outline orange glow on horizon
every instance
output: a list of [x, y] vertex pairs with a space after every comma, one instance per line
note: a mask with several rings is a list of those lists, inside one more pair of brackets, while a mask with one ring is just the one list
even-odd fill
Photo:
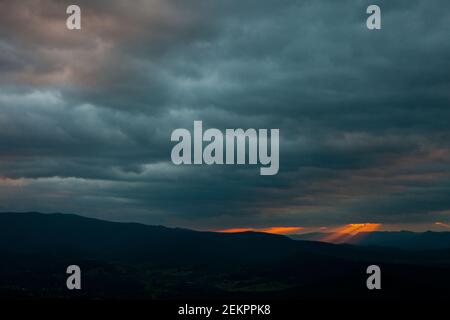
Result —
[[348, 224], [335, 230], [334, 232], [327, 235], [320, 240], [326, 242], [339, 243], [343, 243], [347, 242], [358, 234], [362, 232], [372, 232], [380, 228], [381, 224], [375, 223], [360, 223], [356, 224]]
[[435, 222], [435, 226], [436, 225], [446, 228], [450, 228], [450, 225], [446, 223], [442, 222]]
[[276, 234], [291, 234], [295, 233], [304, 229], [305, 228], [299, 227], [269, 227], [265, 228], [232, 228], [221, 230], [216, 230], [216, 232], [231, 233], [246, 232], [251, 231], [256, 232], [260, 232]]
[[302, 227], [272, 227], [268, 228], [265, 228], [263, 232], [279, 234], [291, 234], [299, 231], [303, 229]]

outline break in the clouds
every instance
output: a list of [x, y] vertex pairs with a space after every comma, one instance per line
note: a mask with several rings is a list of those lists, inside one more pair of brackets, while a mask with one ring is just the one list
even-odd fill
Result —
[[[377, 1], [382, 10], [382, 30], [369, 31], [366, 27], [366, 11], [369, 1], [217, 0], [76, 1], [82, 11], [82, 31], [69, 31], [65, 26], [67, 1], [25, 1], [1, 0], [0, 5], [0, 211], [72, 212], [114, 220], [130, 220], [198, 228], [267, 227], [280, 225], [311, 226], [364, 222], [400, 224], [446, 222], [450, 219], [450, 47], [449, 37], [450, 5], [447, 0], [417, 1]], [[256, 166], [174, 166], [170, 160], [170, 133], [177, 128], [191, 128], [194, 120], [202, 120], [207, 128], [280, 128], [280, 170], [277, 176], [259, 176]]]

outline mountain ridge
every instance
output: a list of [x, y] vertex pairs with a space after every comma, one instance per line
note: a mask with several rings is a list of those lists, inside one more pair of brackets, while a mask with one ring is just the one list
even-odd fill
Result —
[[385, 279], [383, 297], [390, 298], [401, 296], [450, 297], [450, 250], [419, 252], [399, 249], [293, 240], [285, 236], [257, 232], [229, 233], [204, 232], [160, 226], [151, 226], [135, 223], [118, 223], [74, 215], [58, 214], [33, 213], [0, 213], [0, 282], [0, 296], [17, 297], [76, 297], [77, 293], [67, 291], [65, 287], [67, 265], [77, 264], [83, 269], [84, 289], [78, 294], [87, 298], [149, 298], [153, 299], [220, 298], [269, 298], [275, 295], [285, 298], [353, 298], [370, 297], [365, 285], [367, 266], [374, 264], [381, 265]]
[[[450, 249], [450, 232], [444, 231], [434, 231], [416, 232], [403, 230], [401, 231], [383, 231], [361, 232], [353, 235], [349, 234], [341, 234], [336, 240], [336, 242], [364, 246], [379, 246], [410, 250], [435, 250]], [[292, 239], [297, 240], [324, 241], [328, 236], [332, 236], [334, 233], [308, 233], [304, 234], [287, 235]], [[339, 239], [346, 239], [342, 242], [339, 242]]]

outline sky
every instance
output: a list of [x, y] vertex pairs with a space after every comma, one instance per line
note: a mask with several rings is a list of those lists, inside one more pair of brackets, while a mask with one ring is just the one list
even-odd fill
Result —
[[[0, 211], [64, 212], [117, 221], [133, 221], [206, 230], [293, 228], [308, 230], [363, 223], [381, 225], [382, 229], [447, 230], [450, 222], [450, 3], [446, 0], [421, 1], [417, 0], [376, 1], [382, 12], [382, 30], [369, 31], [366, 26], [366, 9], [373, 1], [291, 0], [145, 0], [112, 1], [0, 0]], [[259, 176], [259, 166], [176, 166], [171, 161], [171, 132], [178, 128], [192, 129], [194, 120], [202, 120], [204, 128], [280, 128], [280, 171], [274, 176]], [[77, 3], [81, 9], [81, 30], [66, 30], [66, 6]]]

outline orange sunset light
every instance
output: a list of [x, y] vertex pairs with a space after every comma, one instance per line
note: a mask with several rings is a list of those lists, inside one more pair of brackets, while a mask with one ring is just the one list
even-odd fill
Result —
[[442, 222], [435, 222], [435, 225], [437, 225], [441, 227], [448, 228], [450, 228], [450, 225], [446, 223]]
[[290, 234], [295, 233], [304, 229], [305, 228], [299, 227], [268, 227], [266, 228], [233, 228], [221, 230], [217, 230], [217, 232], [231, 233], [242, 232], [246, 232], [250, 231], [257, 232], [261, 232], [277, 234]]
[[321, 241], [337, 243], [342, 243], [346, 242], [351, 239], [359, 233], [362, 232], [372, 232], [380, 228], [381, 224], [375, 223], [360, 223], [356, 224], [348, 224], [335, 230], [335, 231], [323, 237]]

